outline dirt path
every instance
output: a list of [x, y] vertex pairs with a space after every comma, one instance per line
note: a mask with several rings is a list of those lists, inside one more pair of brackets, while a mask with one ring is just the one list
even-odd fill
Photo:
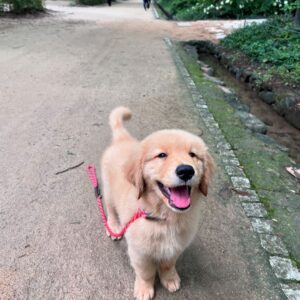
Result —
[[[62, 8], [68, 12], [57, 12], [47, 17], [36, 19], [0, 20], [0, 169], [0, 202], [0, 299], [132, 299], [134, 277], [127, 258], [125, 241], [116, 244], [107, 238], [101, 225], [95, 200], [83, 166], [63, 174], [54, 175], [59, 171], [83, 161], [97, 163], [100, 155], [110, 138], [107, 122], [108, 113], [114, 107], [121, 104], [131, 107], [134, 114], [132, 122], [128, 124], [129, 129], [140, 138], [157, 129], [178, 127], [197, 133], [205, 127], [193, 111], [193, 106], [184, 84], [178, 75], [170, 53], [162, 38], [167, 35], [180, 37], [184, 28], [153, 19], [152, 12], [144, 12], [139, 3], [126, 2], [95, 10], [88, 8]], [[197, 238], [177, 264], [182, 278], [182, 290], [171, 296], [158, 285], [156, 299], [283, 299], [277, 283], [254, 233], [238, 202], [226, 189], [228, 181], [220, 169], [211, 196], [202, 204], [203, 214]], [[197, 31], [197, 35], [208, 34]]]
[[147, 33], [155, 33], [157, 35], [169, 36], [177, 40], [209, 40], [216, 41], [221, 37], [235, 29], [246, 25], [253, 22], [262, 22], [262, 19], [252, 20], [214, 20], [187, 22], [166, 21], [161, 19], [157, 20], [154, 17], [155, 13], [152, 11], [144, 12], [141, 8], [142, 2], [137, 0], [132, 1], [124, 1], [113, 4], [113, 7], [104, 6], [100, 7], [78, 7], [70, 6], [68, 1], [47, 1], [46, 7], [51, 11], [56, 13], [62, 18], [66, 20], [72, 20], [93, 21], [99, 24], [105, 24], [105, 26], [120, 26], [125, 21], [126, 26], [132, 30], [138, 30]]

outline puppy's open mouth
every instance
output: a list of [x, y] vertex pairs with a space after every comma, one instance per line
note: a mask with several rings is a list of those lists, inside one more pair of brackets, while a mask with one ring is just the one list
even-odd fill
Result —
[[168, 199], [169, 203], [170, 206], [176, 209], [181, 210], [185, 210], [189, 208], [191, 203], [190, 192], [191, 194], [191, 187], [186, 185], [179, 186], [175, 187], [168, 187], [164, 186], [161, 182], [157, 181], [160, 190], [164, 196]]

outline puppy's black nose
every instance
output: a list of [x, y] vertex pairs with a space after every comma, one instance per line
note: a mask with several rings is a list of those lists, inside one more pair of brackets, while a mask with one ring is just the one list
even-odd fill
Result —
[[175, 171], [178, 177], [184, 181], [187, 181], [192, 178], [195, 173], [195, 172], [192, 166], [188, 165], [179, 165], [176, 169], [176, 171]]

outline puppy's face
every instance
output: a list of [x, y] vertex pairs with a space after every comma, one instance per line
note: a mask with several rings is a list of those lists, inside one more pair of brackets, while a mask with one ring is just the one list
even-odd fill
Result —
[[193, 193], [202, 192], [206, 197], [208, 190], [208, 184], [211, 176], [213, 165], [213, 161], [211, 157], [207, 152], [207, 148], [202, 140], [198, 137], [186, 132], [178, 130], [164, 130], [155, 133], [149, 136], [142, 142], [140, 151], [135, 168], [134, 182], [139, 190], [140, 196], [146, 191], [154, 192], [157, 196], [157, 198], [174, 211], [179, 212], [187, 210], [191, 205]]

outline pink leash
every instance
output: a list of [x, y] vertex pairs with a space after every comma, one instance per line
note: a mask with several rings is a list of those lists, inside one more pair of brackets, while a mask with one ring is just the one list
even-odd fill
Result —
[[114, 233], [109, 226], [107, 222], [107, 219], [103, 208], [100, 191], [96, 174], [96, 171], [94, 165], [88, 165], [87, 168], [87, 172], [91, 182], [94, 188], [96, 196], [100, 214], [102, 218], [103, 223], [106, 229], [109, 233], [111, 237], [113, 237], [117, 239], [123, 237], [129, 226], [138, 219], [142, 217], [144, 218], [148, 218], [148, 214], [142, 210], [138, 210], [134, 215], [119, 233]]

